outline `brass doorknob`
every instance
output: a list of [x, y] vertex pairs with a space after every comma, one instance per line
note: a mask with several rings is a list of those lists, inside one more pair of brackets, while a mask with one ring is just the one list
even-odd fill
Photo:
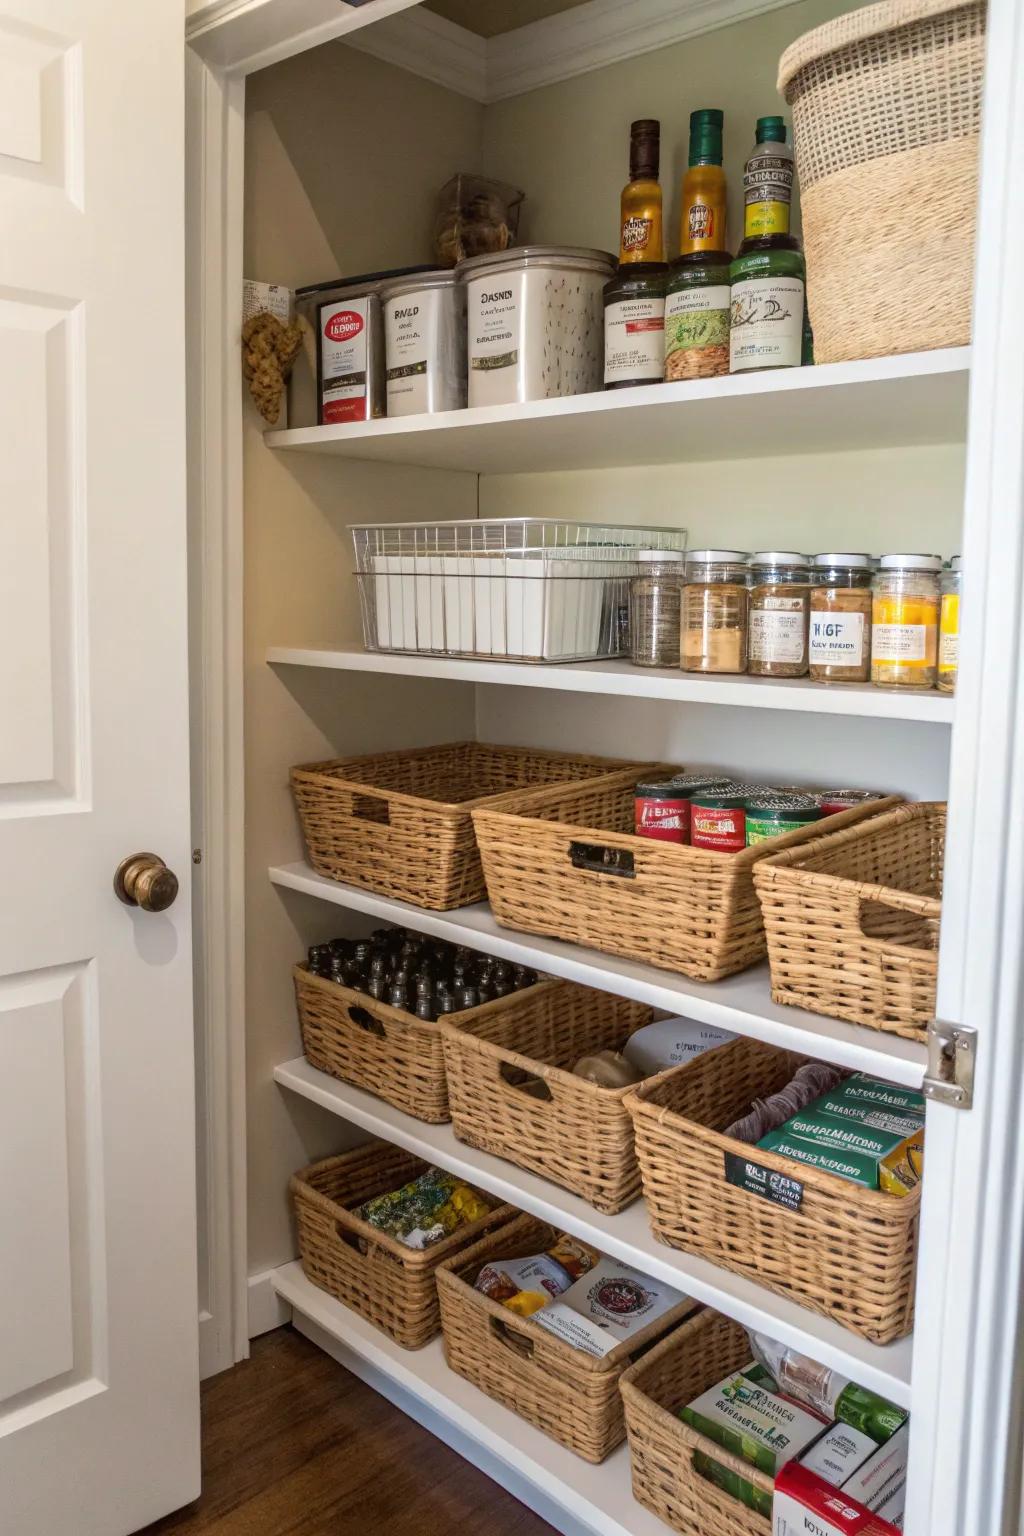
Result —
[[178, 879], [158, 855], [142, 852], [126, 857], [118, 867], [114, 877], [114, 892], [123, 903], [151, 912], [162, 912], [172, 905], [178, 893], [179, 886]]

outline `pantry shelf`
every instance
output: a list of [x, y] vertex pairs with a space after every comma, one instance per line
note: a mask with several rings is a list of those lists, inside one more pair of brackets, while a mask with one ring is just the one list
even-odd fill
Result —
[[618, 958], [572, 944], [500, 928], [486, 902], [441, 914], [321, 877], [304, 861], [269, 868], [272, 883], [357, 911], [480, 950], [557, 976], [674, 1012], [790, 1050], [824, 1058], [832, 1063], [919, 1088], [926, 1068], [926, 1046], [797, 1009], [772, 1003], [766, 963], [717, 983], [703, 983], [641, 963]]
[[834, 1322], [770, 1292], [749, 1279], [728, 1272], [699, 1257], [668, 1248], [654, 1238], [642, 1200], [617, 1215], [601, 1214], [580, 1198], [541, 1177], [457, 1141], [450, 1125], [436, 1126], [417, 1121], [370, 1094], [343, 1083], [311, 1066], [304, 1057], [277, 1066], [275, 1081], [336, 1114], [344, 1120], [467, 1179], [513, 1205], [559, 1227], [738, 1320], [795, 1347], [899, 1403], [909, 1407], [912, 1345], [909, 1339], [885, 1347], [872, 1344]]
[[638, 668], [623, 660], [541, 665], [443, 656], [368, 652], [356, 646], [333, 649], [274, 646], [266, 651], [267, 664], [501, 685], [704, 704], [830, 715], [951, 724], [954, 714], [954, 698], [934, 692], [890, 691], [867, 685], [824, 686], [804, 679], [788, 680], [685, 674], [677, 668]]
[[479, 1468], [566, 1536], [665, 1536], [666, 1527], [632, 1498], [629, 1454], [623, 1445], [598, 1467], [583, 1461], [448, 1369], [439, 1338], [420, 1351], [405, 1351], [349, 1309], [307, 1280], [297, 1262], [272, 1271], [271, 1281], [278, 1296], [293, 1308], [293, 1323], [299, 1331]]
[[626, 389], [517, 404], [270, 432], [264, 438], [271, 447], [398, 464], [495, 474], [585, 469], [939, 444], [965, 441], [970, 349], [953, 348], [884, 358]]

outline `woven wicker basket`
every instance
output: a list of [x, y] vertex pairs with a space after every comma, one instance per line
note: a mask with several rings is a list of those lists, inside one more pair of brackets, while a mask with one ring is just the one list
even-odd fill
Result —
[[[633, 1119], [644, 1194], [655, 1235], [664, 1242], [755, 1280], [768, 1289], [790, 1297], [876, 1343], [888, 1343], [909, 1333], [912, 1328], [920, 1188], [901, 1198], [889, 1195], [725, 1136], [722, 1131], [749, 1109], [753, 1099], [778, 1091], [789, 1081], [801, 1058], [751, 1040], [738, 1039], [635, 1088], [625, 1099]], [[804, 1190], [798, 1211], [726, 1182], [726, 1158], [729, 1154], [795, 1180]]]
[[508, 1223], [515, 1213], [510, 1206], [499, 1207], [426, 1250], [412, 1250], [357, 1217], [352, 1210], [371, 1198], [398, 1188], [424, 1171], [428, 1165], [401, 1149], [382, 1141], [373, 1141], [350, 1151], [310, 1166], [293, 1176], [290, 1185], [297, 1221], [302, 1267], [309, 1280], [355, 1311], [404, 1348], [419, 1349], [440, 1331], [440, 1317], [435, 1280], [437, 1265], [475, 1243], [485, 1232]]
[[[472, 814], [495, 919], [505, 927], [572, 940], [605, 952], [637, 959], [705, 981], [718, 980], [753, 965], [765, 955], [764, 927], [751, 875], [756, 863], [771, 853], [813, 837], [814, 824], [732, 855], [635, 836], [635, 775], [624, 773], [581, 784], [557, 786], [521, 798], [509, 796], [500, 807], [480, 807]], [[893, 799], [861, 805], [834, 818], [835, 825], [851, 825], [898, 801]]]
[[448, 910], [483, 899], [485, 890], [470, 812], [476, 804], [530, 787], [602, 775], [628, 766], [619, 760], [468, 742], [293, 767], [289, 778], [311, 863], [318, 873], [432, 910]]
[[935, 1005], [945, 826], [944, 803], [920, 803], [901, 807], [857, 826], [819, 836], [803, 846], [784, 851], [759, 864], [754, 879], [764, 915], [774, 1000], [923, 1042]]
[[792, 109], [807, 269], [808, 303], [817, 363], [967, 344], [970, 338], [979, 134], [985, 45], [984, 0], [884, 0], [822, 25], [797, 40], [781, 58], [778, 85]]
[[[300, 964], [293, 969], [295, 993], [305, 1055], [313, 1066], [339, 1079], [365, 1089], [417, 1119], [436, 1124], [450, 1121], [447, 1078], [440, 1026], [315, 974]], [[450, 1017], [484, 1030], [493, 1029], [510, 1008], [526, 1016], [545, 999], [555, 983], [544, 982]]]
[[441, 1022], [454, 1132], [460, 1140], [540, 1174], [579, 1195], [601, 1211], [615, 1214], [640, 1196], [640, 1178], [633, 1145], [632, 1122], [623, 1102], [627, 1089], [602, 1088], [573, 1075], [571, 1068], [584, 1054], [620, 1046], [654, 1016], [650, 1007], [565, 982], [551, 983], [532, 1000], [526, 993], [509, 1000], [500, 1012], [481, 1009]]
[[671, 1332], [623, 1375], [621, 1385], [631, 1457], [633, 1493], [638, 1502], [684, 1536], [770, 1536], [771, 1522], [704, 1478], [694, 1467], [694, 1451], [702, 1451], [771, 1496], [774, 1480], [694, 1430], [679, 1418], [680, 1410], [728, 1375], [750, 1363], [752, 1352], [746, 1332], [738, 1323], [710, 1310], [703, 1310]]
[[693, 1310], [693, 1303], [685, 1299], [663, 1317], [600, 1359], [574, 1348], [528, 1318], [522, 1318], [473, 1288], [482, 1265], [493, 1259], [523, 1257], [545, 1251], [558, 1237], [557, 1229], [524, 1214], [440, 1266], [437, 1272], [446, 1359], [452, 1370], [587, 1461], [599, 1463], [626, 1438], [619, 1380], [634, 1357]]

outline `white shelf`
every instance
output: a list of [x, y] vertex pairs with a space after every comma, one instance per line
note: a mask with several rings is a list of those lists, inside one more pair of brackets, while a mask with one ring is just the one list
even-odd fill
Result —
[[292, 1306], [299, 1330], [443, 1440], [567, 1536], [671, 1536], [666, 1527], [632, 1498], [629, 1452], [624, 1444], [598, 1467], [583, 1461], [448, 1369], [439, 1338], [420, 1351], [404, 1351], [363, 1319], [307, 1280], [298, 1262], [273, 1271], [272, 1282], [279, 1296]]
[[691, 1297], [806, 1353], [897, 1402], [909, 1407], [912, 1347], [910, 1338], [886, 1347], [871, 1344], [832, 1321], [705, 1260], [659, 1244], [650, 1230], [645, 1204], [639, 1200], [619, 1215], [602, 1215], [581, 1199], [543, 1178], [457, 1141], [450, 1125], [436, 1127], [419, 1122], [372, 1095], [341, 1082], [311, 1066], [304, 1057], [276, 1067], [275, 1081], [371, 1133], [465, 1178], [510, 1203], [679, 1288]]
[[523, 934], [499, 927], [488, 905], [480, 904], [445, 913], [436, 913], [321, 877], [305, 861], [270, 868], [271, 882], [374, 917], [472, 947], [557, 976], [650, 1004], [784, 1048], [825, 1058], [834, 1064], [877, 1075], [919, 1089], [926, 1066], [926, 1046], [771, 1001], [767, 963], [716, 983], [701, 983], [642, 963], [621, 959], [557, 940]]
[[804, 679], [783, 681], [742, 676], [707, 676], [683, 673], [677, 668], [638, 668], [623, 660], [541, 665], [441, 656], [367, 652], [358, 647], [336, 648], [269, 647], [266, 657], [268, 664], [491, 684], [724, 706], [949, 724], [953, 721], [954, 698], [934, 692], [898, 692], [865, 685], [824, 686]]
[[500, 474], [581, 469], [935, 444], [965, 441], [970, 349], [961, 348], [775, 372], [674, 383], [505, 406], [482, 407], [440, 414], [269, 432], [264, 439], [271, 447], [416, 466]]

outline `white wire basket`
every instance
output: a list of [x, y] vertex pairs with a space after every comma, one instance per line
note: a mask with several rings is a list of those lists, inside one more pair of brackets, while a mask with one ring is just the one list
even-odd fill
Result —
[[686, 530], [585, 524], [534, 518], [352, 526], [365, 646], [370, 651], [424, 653], [538, 663], [592, 660], [628, 653], [628, 581], [639, 569], [639, 549], [686, 549]]

